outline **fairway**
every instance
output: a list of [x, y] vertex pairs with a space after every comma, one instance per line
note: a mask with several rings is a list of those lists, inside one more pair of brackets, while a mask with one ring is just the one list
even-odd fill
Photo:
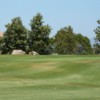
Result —
[[0, 100], [100, 100], [100, 56], [60, 56], [56, 55], [48, 56], [19, 56], [1, 55], [0, 58]]

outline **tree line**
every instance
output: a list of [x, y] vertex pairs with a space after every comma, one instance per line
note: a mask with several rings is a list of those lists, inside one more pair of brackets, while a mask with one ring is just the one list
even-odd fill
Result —
[[[35, 51], [40, 54], [56, 54], [54, 53], [61, 54], [91, 54], [95, 53], [96, 54], [100, 53], [100, 26], [99, 26], [95, 29], [96, 37], [95, 39], [96, 43], [95, 42], [93, 49], [90, 42], [90, 41], [88, 37], [82, 35], [81, 33], [77, 34], [74, 32], [72, 27], [70, 26], [69, 26], [59, 29], [55, 35], [56, 36], [50, 37], [51, 30], [52, 30], [50, 26], [49, 25], [45, 25], [43, 20], [43, 16], [39, 13], [37, 13], [30, 21], [30, 30], [28, 29], [24, 26], [20, 17], [13, 18], [11, 22], [6, 25], [5, 24], [6, 30], [2, 38], [0, 38], [0, 50], [2, 54], [11, 54], [12, 51], [16, 49], [20, 49], [26, 52], [26, 54], [27, 54], [32, 51]], [[98, 24], [100, 24], [100, 20], [96, 22], [98, 22]]]

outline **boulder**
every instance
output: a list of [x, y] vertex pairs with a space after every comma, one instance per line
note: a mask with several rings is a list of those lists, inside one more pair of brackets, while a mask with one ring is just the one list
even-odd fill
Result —
[[24, 51], [20, 50], [13, 50], [12, 53], [12, 55], [24, 55], [26, 53]]
[[30, 55], [39, 55], [37, 52], [33, 51], [29, 52]]

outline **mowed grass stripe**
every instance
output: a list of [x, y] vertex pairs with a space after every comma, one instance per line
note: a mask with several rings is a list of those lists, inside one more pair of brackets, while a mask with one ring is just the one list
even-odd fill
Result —
[[100, 95], [100, 71], [99, 73], [100, 67], [100, 57], [98, 56], [72, 56], [62, 56], [64, 55], [56, 56], [26, 56], [18, 56], [2, 55], [4, 56], [0, 56], [0, 100], [99, 100], [100, 98], [99, 93]]

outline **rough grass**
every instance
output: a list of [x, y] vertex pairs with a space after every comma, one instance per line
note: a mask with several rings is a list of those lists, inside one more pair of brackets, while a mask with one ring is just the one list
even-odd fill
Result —
[[0, 56], [0, 100], [100, 100], [100, 56], [11, 56], [8, 55], [4, 56]]

